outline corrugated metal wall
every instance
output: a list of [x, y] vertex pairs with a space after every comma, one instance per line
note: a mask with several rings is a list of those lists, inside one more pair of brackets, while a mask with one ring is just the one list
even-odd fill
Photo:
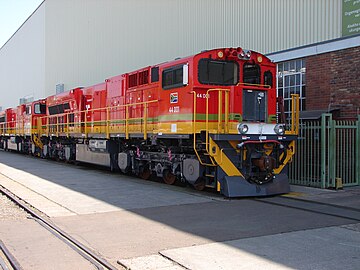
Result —
[[20, 98], [33, 96], [36, 99], [45, 96], [45, 14], [45, 10], [42, 5], [34, 15], [27, 20], [27, 21], [5, 45], [0, 50], [0, 105], [4, 109], [11, 107], [18, 106]]
[[[267, 53], [341, 37], [341, 0], [188, 0], [45, 0], [45, 35], [46, 95], [55, 94], [55, 84], [64, 83], [66, 89], [98, 83], [108, 77], [149, 65], [196, 53], [202, 50], [218, 47], [235, 47], [240, 46]], [[30, 35], [38, 31], [35, 29], [30, 29]], [[26, 47], [26, 42], [15, 45]]]
[[86, 0], [46, 0], [46, 87], [48, 94], [54, 93], [56, 83], [64, 83], [66, 89], [77, 86], [93, 84], [102, 81], [107, 77], [149, 65], [192, 54], [207, 49], [226, 46], [240, 46], [267, 53], [340, 37], [341, 25], [341, 0], [305, 0], [299, 1], [279, 0]]

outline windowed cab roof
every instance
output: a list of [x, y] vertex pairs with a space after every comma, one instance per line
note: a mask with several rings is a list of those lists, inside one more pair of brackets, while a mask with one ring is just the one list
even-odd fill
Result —
[[[237, 48], [222, 48], [209, 50], [200, 52], [200, 53], [182, 58], [177, 58], [174, 60], [143, 68], [127, 73], [112, 77], [106, 79], [108, 94], [111, 98], [112, 95], [116, 96], [119, 88], [124, 95], [126, 92], [143, 88], [161, 87], [163, 79], [162, 77], [163, 71], [169, 68], [178, 67], [182, 65], [189, 64], [189, 84], [200, 87], [205, 86], [198, 81], [198, 64], [201, 59], [210, 59], [220, 61], [233, 61], [239, 64], [239, 71], [242, 72], [242, 63], [261, 64], [261, 66], [275, 67], [276, 65], [267, 57], [259, 52], [246, 50], [239, 47]], [[158, 71], [158, 80], [154, 81], [152, 80], [153, 72], [156, 68]], [[143, 79], [144, 75], [150, 77], [147, 81]]]

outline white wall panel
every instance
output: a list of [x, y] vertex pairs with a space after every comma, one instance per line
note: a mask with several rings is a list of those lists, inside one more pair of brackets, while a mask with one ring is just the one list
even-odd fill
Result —
[[54, 93], [56, 83], [64, 83], [66, 89], [73, 87], [97, 83], [107, 77], [149, 65], [198, 52], [202, 50], [225, 46], [240, 46], [267, 53], [340, 37], [341, 21], [341, 0], [304, 0], [300, 1], [280, 0], [61, 0], [46, 0], [46, 67], [46, 87], [48, 94]]
[[45, 96], [45, 14], [45, 10], [44, 6], [40, 6], [37, 10], [16, 33], [0, 50], [0, 90], [1, 96], [0, 101], [0, 105], [4, 109], [17, 106], [20, 98], [32, 96], [37, 99]]

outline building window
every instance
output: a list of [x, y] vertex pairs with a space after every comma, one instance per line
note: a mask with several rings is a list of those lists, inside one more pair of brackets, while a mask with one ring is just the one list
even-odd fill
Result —
[[299, 94], [300, 100], [300, 111], [306, 110], [306, 91], [305, 74], [306, 72], [305, 59], [297, 59], [289, 61], [286, 62], [278, 63], [277, 68], [277, 93], [278, 97], [282, 97], [284, 101], [284, 110], [286, 118], [289, 119], [291, 116], [291, 94]]

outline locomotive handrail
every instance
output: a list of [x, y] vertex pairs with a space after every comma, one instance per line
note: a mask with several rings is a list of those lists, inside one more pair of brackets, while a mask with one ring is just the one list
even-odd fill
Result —
[[[129, 137], [129, 120], [134, 120], [143, 119], [144, 121], [144, 128], [143, 126], [144, 132], [143, 131], [144, 137], [144, 139], [147, 139], [147, 120], [148, 122], [147, 116], [147, 112], [148, 106], [146, 105], [157, 102], [160, 100], [149, 100], [151, 101], [146, 101], [133, 103], [127, 104], [117, 105], [119, 106], [105, 107], [109, 109], [116, 108], [124, 108], [125, 106], [125, 136], [127, 140]], [[144, 105], [144, 116], [140, 118], [129, 118], [129, 107], [132, 106], [136, 106], [138, 105]], [[109, 118], [107, 118], [107, 121], [111, 122]], [[97, 110], [101, 110], [99, 109], [94, 109]], [[116, 119], [119, 120], [121, 119]]]
[[[94, 124], [104, 122], [106, 122], [106, 137], [110, 139], [110, 124], [114, 121], [125, 120], [125, 137], [129, 139], [129, 120], [144, 120], [143, 129], [144, 139], [147, 139], [147, 135], [148, 133], [147, 129], [148, 113], [148, 104], [154, 103], [160, 100], [151, 100], [149, 101], [139, 102], [99, 108], [94, 109], [90, 109], [74, 112], [73, 111], [59, 114], [41, 117], [40, 119], [46, 119], [45, 132], [44, 131], [44, 125], [41, 124], [40, 130], [47, 135], [49, 135], [51, 131], [59, 137], [59, 133], [64, 133], [68, 138], [71, 132], [70, 125], [74, 125], [74, 127], [79, 128], [84, 123], [84, 137], [87, 138], [89, 133], [87, 128], [88, 124]], [[144, 105], [143, 117], [129, 118], [129, 107], [140, 105]], [[94, 121], [88, 121], [86, 116], [87, 113], [96, 111], [105, 112], [106, 114], [106, 120]], [[125, 118], [115, 119], [110, 119], [110, 113], [111, 109], [125, 109]], [[69, 115], [72, 114], [80, 115], [84, 112], [84, 121], [74, 122], [70, 122]], [[58, 119], [62, 117], [66, 117], [66, 121], [60, 123]], [[52, 123], [49, 122], [50, 117], [54, 122]], [[64, 128], [61, 132], [59, 128], [60, 127]]]
[[[102, 121], [94, 121], [88, 122], [87, 120], [86, 113], [98, 111], [106, 111], [106, 137], [110, 139], [110, 124], [114, 121], [125, 120], [125, 134], [126, 138], [129, 138], [129, 124], [130, 120], [144, 120], [143, 129], [144, 139], [147, 139], [148, 131], [148, 104], [157, 102], [160, 100], [152, 100], [148, 101], [138, 102], [114, 106], [91, 109], [74, 112], [73, 111], [64, 113], [39, 117], [38, 122], [37, 132], [40, 136], [45, 135], [49, 136], [49, 134], [59, 136], [59, 134], [66, 134], [67, 138], [72, 133], [78, 131], [82, 124], [85, 124], [84, 131], [84, 135], [87, 139], [88, 133], [87, 125], [90, 123], [95, 124]], [[1, 130], [4, 135], [18, 135], [25, 134], [24, 119], [18, 120], [1, 123]], [[140, 105], [144, 105], [143, 117], [137, 118], [129, 118], [129, 108], [132, 106], [137, 106]], [[122, 109], [125, 108], [125, 118], [117, 119], [110, 119], [110, 113], [111, 109]], [[85, 115], [84, 121], [75, 122], [74, 119], [71, 123], [69, 114], [75, 114], [80, 116], [83, 112]], [[70, 125], [74, 125], [74, 130], [71, 131]], [[46, 123], [43, 125], [43, 119], [46, 119]], [[22, 126], [19, 126], [20, 122], [22, 122]], [[30, 135], [34, 132], [31, 130]], [[60, 118], [62, 118], [62, 122], [60, 122]]]
[[299, 114], [300, 110], [299, 103], [299, 95], [297, 94], [291, 94], [291, 100], [292, 105], [291, 108], [291, 126], [290, 131], [287, 131], [286, 134], [294, 135], [298, 135], [299, 131]]
[[[220, 133], [222, 132], [227, 133], [229, 130], [228, 124], [229, 108], [229, 95], [230, 89], [215, 88], [213, 89], [208, 89], [206, 95], [206, 120], [205, 127], [206, 137], [205, 139], [206, 151], [209, 155], [211, 164], [207, 164], [202, 161], [196, 147], [196, 135], [197, 131], [196, 126], [197, 118], [196, 120], [197, 106], [197, 91], [192, 91], [189, 93], [193, 94], [193, 138], [193, 145], [194, 151], [201, 165], [208, 166], [217, 166], [213, 159], [213, 155], [210, 151], [209, 146], [209, 97], [210, 97], [209, 93], [216, 91], [218, 92], [218, 115], [217, 132]], [[224, 128], [222, 128], [223, 123], [222, 116], [222, 95], [224, 92], [225, 96]], [[221, 164], [222, 160], [223, 151], [220, 152], [221, 158]]]
[[16, 135], [16, 121], [9, 121], [1, 123], [3, 124], [4, 134], [4, 135], [8, 136], [9, 135]]
[[208, 140], [209, 134], [209, 97], [210, 97], [209, 93], [214, 91], [218, 91], [218, 125], [217, 132], [221, 134], [222, 128], [222, 92], [226, 93], [225, 94], [225, 112], [224, 119], [225, 117], [224, 133], [228, 133], [228, 125], [229, 105], [229, 94], [230, 90], [228, 89], [216, 88], [212, 89], [207, 90], [206, 99], [206, 146], [208, 151], [209, 151], [208, 146], [209, 148], [209, 138]]
[[196, 110], [197, 106], [196, 95], [197, 94], [196, 91], [189, 92], [193, 94], [193, 104], [194, 102], [193, 111], [193, 148], [196, 155], [200, 164], [204, 166], [216, 166], [212, 158], [210, 158], [211, 162], [211, 164], [209, 164], [202, 162], [202, 160], [197, 150], [196, 143]]
[[273, 87], [269, 85], [257, 84], [248, 83], [238, 82], [240, 83], [236, 84], [236, 86], [242, 85], [257, 86], [269, 88], [271, 88]]
[[[214, 153], [210, 152], [209, 131], [209, 102], [210, 92], [217, 91], [218, 93], [218, 124], [217, 133], [221, 133], [222, 129], [222, 94], [224, 91], [225, 97], [225, 104], [224, 115], [225, 121], [224, 126], [223, 133], [228, 133], [229, 131], [228, 123], [229, 109], [229, 95], [230, 89], [216, 88], [215, 89], [211, 89], [207, 90], [206, 99], [206, 149], [209, 154], [213, 157]], [[220, 153], [220, 163], [219, 165], [223, 163], [223, 156], [224, 154], [222, 150]]]
[[110, 122], [109, 124], [110, 119], [109, 108], [106, 108], [106, 120], [107, 118], [106, 125], [106, 138], [109, 139], [110, 139], [110, 127], [109, 129]]

